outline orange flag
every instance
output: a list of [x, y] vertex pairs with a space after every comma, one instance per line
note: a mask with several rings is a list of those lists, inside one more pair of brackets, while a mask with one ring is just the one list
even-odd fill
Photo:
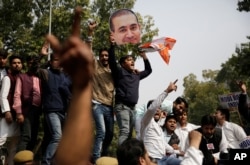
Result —
[[169, 64], [170, 57], [169, 50], [171, 50], [176, 42], [176, 40], [172, 38], [167, 37], [163, 37], [158, 39], [157, 39], [150, 42], [145, 43], [139, 46], [140, 50], [147, 52], [151, 52], [158, 51], [164, 61], [168, 64]]

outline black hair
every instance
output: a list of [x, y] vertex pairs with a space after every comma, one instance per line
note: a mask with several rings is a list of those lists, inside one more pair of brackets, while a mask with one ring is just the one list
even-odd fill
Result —
[[175, 101], [173, 101], [177, 104], [181, 104], [183, 102], [185, 105], [185, 109], [188, 109], [188, 105], [189, 106], [186, 100], [182, 97], [177, 97]]
[[29, 55], [28, 57], [27, 55], [26, 62], [30, 65], [28, 69], [29, 69], [29, 71], [33, 73], [37, 72], [37, 70], [40, 66], [40, 61], [41, 57], [37, 55]]
[[23, 62], [23, 59], [20, 55], [14, 54], [10, 56], [9, 57], [8, 59], [10, 66], [12, 62], [14, 59], [20, 59], [21, 62]]
[[226, 122], [227, 121], [231, 120], [230, 119], [230, 114], [229, 109], [221, 107], [222, 106], [220, 106], [216, 108], [216, 111], [220, 111], [221, 113], [221, 114], [225, 115]]
[[166, 130], [166, 123], [171, 119], [173, 119], [177, 122], [178, 121], [176, 115], [172, 114], [168, 114], [165, 119], [164, 124], [162, 127], [163, 130]]
[[213, 125], [215, 127], [217, 123], [215, 116], [209, 115], [204, 115], [201, 119], [201, 126], [209, 125]]
[[120, 65], [122, 65], [125, 61], [127, 59], [131, 57], [134, 59], [135, 58], [131, 55], [124, 55], [126, 56], [122, 56], [119, 60]]
[[176, 123], [178, 121], [176, 115], [172, 114], [168, 114], [166, 117], [165, 122], [166, 124], [168, 120], [172, 119], [176, 120]]
[[99, 49], [99, 54], [100, 56], [102, 52], [105, 51], [109, 52], [107, 48], [103, 48]]
[[50, 61], [53, 61], [57, 56], [53, 53], [51, 53], [50, 57]]
[[4, 49], [0, 49], [0, 56], [4, 59], [6, 59], [8, 55], [8, 52]]
[[139, 23], [138, 18], [134, 12], [132, 10], [128, 9], [120, 9], [118, 10], [117, 10], [111, 14], [110, 19], [109, 17], [109, 21], [110, 31], [114, 32], [113, 18], [117, 17], [118, 16], [130, 14], [132, 14], [136, 17], [137, 23], [138, 21]]
[[140, 140], [133, 138], [125, 140], [120, 146], [118, 146], [116, 154], [117, 154], [117, 158], [118, 162], [119, 165], [138, 165], [139, 163], [139, 158], [141, 157], [145, 157], [146, 152], [147, 152], [143, 142]]

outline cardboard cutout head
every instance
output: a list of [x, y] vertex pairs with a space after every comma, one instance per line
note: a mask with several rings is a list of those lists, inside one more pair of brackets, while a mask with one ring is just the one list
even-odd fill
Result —
[[137, 44], [140, 42], [141, 38], [141, 31], [137, 16], [136, 15], [132, 10], [128, 9], [120, 9], [111, 14], [109, 21], [109, 23], [111, 35], [117, 45], [122, 45], [130, 43], [131, 44]]

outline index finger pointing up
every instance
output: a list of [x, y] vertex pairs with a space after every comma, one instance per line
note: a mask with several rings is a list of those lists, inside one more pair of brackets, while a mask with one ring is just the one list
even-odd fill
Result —
[[80, 27], [81, 17], [82, 9], [79, 5], [77, 8], [76, 6], [74, 20], [72, 28], [72, 36], [76, 37], [80, 37]]

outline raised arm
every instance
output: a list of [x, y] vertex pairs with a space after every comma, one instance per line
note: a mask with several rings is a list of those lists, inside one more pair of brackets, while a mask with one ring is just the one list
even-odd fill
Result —
[[160, 106], [163, 101], [168, 95], [170, 93], [173, 91], [175, 91], [177, 88], [176, 84], [172, 82], [170, 82], [169, 86], [155, 99], [149, 107], [147, 111], [145, 113], [141, 121], [141, 135], [145, 134], [144, 133], [144, 130], [150, 122], [152, 119], [157, 110]]
[[109, 57], [108, 59], [110, 70], [111, 68], [113, 79], [116, 80], [119, 73], [119, 70], [122, 68], [118, 67], [116, 60], [115, 53], [115, 43], [113, 39], [112, 35], [110, 35], [110, 42]]
[[248, 105], [247, 99], [248, 97], [247, 92], [247, 88], [245, 83], [241, 81], [236, 83], [238, 84], [238, 85], [241, 90], [241, 93], [239, 97], [238, 109], [240, 113], [246, 120], [250, 122], [250, 111]]
[[143, 59], [145, 68], [143, 72], [142, 70], [140, 73], [140, 79], [144, 79], [145, 78], [150, 74], [152, 73], [152, 70], [151, 65], [147, 57], [145, 52], [138, 52], [141, 54], [139, 54]]
[[201, 151], [199, 149], [200, 144], [202, 136], [200, 132], [196, 131], [191, 131], [189, 134], [189, 145], [188, 149], [187, 149], [183, 159], [181, 162], [181, 165], [201, 165], [203, 160], [203, 155]]
[[91, 49], [88, 44], [82, 41], [79, 36], [80, 34], [80, 16], [82, 13], [81, 7], [77, 7], [75, 11], [75, 16], [71, 35], [68, 39], [64, 44], [60, 44], [57, 38], [53, 36], [47, 36], [47, 40], [49, 41], [55, 54], [59, 56], [61, 65], [67, 73], [71, 76], [73, 85], [72, 97], [66, 121], [61, 140], [57, 149], [54, 160], [54, 164], [61, 165], [78, 165], [87, 164], [89, 160], [91, 153], [93, 128], [92, 125], [91, 100], [92, 96], [92, 78], [94, 70], [93, 65], [93, 59]]
[[86, 41], [89, 45], [92, 50], [93, 35], [94, 31], [94, 29], [95, 29], [97, 25], [96, 21], [92, 22], [89, 22], [88, 25], [88, 36]]

